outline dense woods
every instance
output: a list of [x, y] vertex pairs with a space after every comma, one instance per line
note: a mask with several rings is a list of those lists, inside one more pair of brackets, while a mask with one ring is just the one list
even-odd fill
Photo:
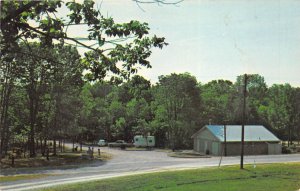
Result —
[[[73, 1], [68, 2], [59, 0], [51, 1], [45, 0], [41, 1], [1, 1], [0, 22], [1, 26], [0, 41], [0, 83], [1, 98], [0, 103], [0, 159], [7, 151], [15, 146], [29, 150], [30, 157], [35, 157], [37, 147], [43, 154], [47, 145], [47, 140], [54, 140], [53, 150], [56, 155], [56, 140], [61, 140], [71, 135], [71, 139], [79, 141], [90, 139], [93, 132], [98, 131], [98, 121], [111, 125], [111, 121], [120, 120], [112, 124], [121, 128], [122, 120], [118, 118], [123, 114], [118, 109], [117, 103], [111, 106], [112, 113], [117, 116], [112, 116], [103, 109], [103, 116], [107, 115], [113, 119], [104, 118], [102, 122], [98, 115], [103, 104], [101, 99], [95, 103], [98, 94], [92, 96], [89, 86], [83, 82], [103, 81], [105, 77], [110, 78], [110, 82], [119, 83], [123, 80], [129, 79], [131, 75], [137, 73], [138, 68], [143, 67], [151, 68], [149, 60], [152, 48], [162, 48], [167, 45], [163, 37], [159, 37], [155, 35], [149, 35], [149, 24], [133, 20], [126, 23], [116, 23], [113, 18], [103, 16], [94, 1], [86, 0], [81, 3]], [[74, 27], [85, 28], [85, 35], [79, 36], [74, 35]], [[78, 53], [78, 47], [85, 48], [85, 52]], [[110, 137], [110, 130], [107, 126], [106, 132]], [[137, 4], [144, 3], [140, 0]]]
[[[131, 21], [127, 23], [115, 23], [113, 19], [104, 17], [100, 12], [94, 9], [94, 2], [85, 0], [82, 4], [74, 2], [65, 3], [60, 1], [3, 1], [1, 5], [1, 17], [0, 94], [0, 133], [1, 143], [0, 158], [6, 155], [8, 151], [15, 147], [21, 148], [28, 153], [30, 157], [34, 157], [38, 152], [44, 154], [49, 141], [53, 141], [53, 154], [55, 154], [65, 141], [82, 143], [87, 142], [93, 142], [103, 138], [109, 141], [120, 139], [131, 142], [134, 135], [155, 135], [157, 147], [182, 148], [192, 148], [191, 135], [205, 124], [241, 124], [243, 75], [237, 77], [235, 82], [224, 80], [215, 80], [205, 84], [197, 81], [195, 77], [188, 73], [174, 74], [160, 76], [156, 84], [152, 84], [148, 80], [136, 74], [139, 67], [151, 67], [149, 60], [152, 48], [162, 48], [167, 45], [164, 38], [154, 35], [150, 37], [148, 24], [137, 21]], [[246, 124], [260, 124], [264, 125], [282, 139], [291, 141], [300, 139], [300, 88], [293, 87], [288, 84], [275, 84], [268, 88], [263, 76], [253, 74], [249, 76], [247, 93]], [[76, 25], [88, 25], [87, 37], [76, 38], [69, 35], [67, 28]], [[61, 6], [65, 6], [69, 11], [64, 20], [59, 18], [54, 14]], [[83, 55], [77, 51], [79, 46], [88, 49]], [[80, 39], [92, 41], [93, 45], [84, 44]]]
[[[155, 135], [157, 146], [175, 148], [192, 148], [191, 135], [206, 124], [241, 124], [241, 107], [242, 97], [240, 80], [243, 76], [238, 76], [236, 82], [221, 80], [215, 80], [205, 84], [198, 83], [195, 77], [187, 73], [166, 75], [160, 77], [158, 83], [152, 85], [149, 81], [140, 76], [136, 75], [129, 80], [117, 85], [110, 82], [84, 82], [80, 80], [80, 73], [64, 71], [62, 67], [58, 73], [53, 72], [53, 76], [51, 81], [46, 82], [47, 78], [39, 75], [51, 75], [37, 72], [36, 80], [34, 82], [22, 80], [7, 85], [7, 87], [1, 86], [1, 97], [9, 101], [2, 101], [2, 108], [7, 110], [2, 114], [1, 139], [4, 153], [12, 147], [21, 146], [29, 150], [31, 145], [35, 145], [29, 153], [43, 152], [46, 142], [50, 140], [65, 141], [83, 143], [89, 143], [97, 141], [101, 138], [111, 142], [120, 139], [132, 141], [134, 135]], [[287, 84], [267, 87], [263, 77], [256, 74], [249, 77], [246, 113], [247, 115], [246, 124], [263, 124], [280, 138], [284, 140], [299, 140], [300, 136], [299, 106], [300, 88], [294, 88]], [[58, 82], [54, 79], [59, 77], [59, 73], [64, 74]], [[6, 88], [10, 88], [8, 96], [4, 95]], [[42, 70], [42, 67], [34, 70]]]

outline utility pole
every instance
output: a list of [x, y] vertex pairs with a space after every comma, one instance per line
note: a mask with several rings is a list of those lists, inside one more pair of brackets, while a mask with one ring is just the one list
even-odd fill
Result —
[[240, 165], [240, 169], [243, 169], [244, 157], [244, 131], [245, 121], [245, 117], [246, 101], [247, 85], [247, 78], [248, 78], [247, 74], [244, 74], [244, 80], [243, 97], [243, 104], [242, 123], [241, 140], [241, 156]]
[[226, 125], [224, 125], [224, 156], [227, 156], [227, 143], [226, 130]]

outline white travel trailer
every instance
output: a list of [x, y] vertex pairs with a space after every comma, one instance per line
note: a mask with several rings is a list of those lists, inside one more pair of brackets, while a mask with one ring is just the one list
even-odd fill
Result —
[[107, 142], [105, 140], [101, 139], [98, 141], [98, 146], [106, 146], [107, 144]]
[[154, 147], [155, 145], [155, 137], [153, 136], [147, 136], [137, 135], [135, 136], [134, 137], [134, 146], [137, 147]]

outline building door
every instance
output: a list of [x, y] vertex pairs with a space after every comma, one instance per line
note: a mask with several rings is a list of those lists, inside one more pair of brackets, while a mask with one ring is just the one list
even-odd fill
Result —
[[205, 153], [205, 144], [203, 140], [201, 140], [197, 143], [199, 143], [199, 152]]
[[277, 154], [281, 154], [281, 151], [282, 149], [280, 144], [275, 143], [271, 144], [273, 143], [268, 143], [268, 154], [271, 155]]
[[217, 142], [212, 142], [212, 154], [215, 155], [219, 155], [219, 143]]
[[204, 153], [207, 154], [207, 150], [209, 153], [208, 148], [208, 142], [206, 140], [204, 143]]

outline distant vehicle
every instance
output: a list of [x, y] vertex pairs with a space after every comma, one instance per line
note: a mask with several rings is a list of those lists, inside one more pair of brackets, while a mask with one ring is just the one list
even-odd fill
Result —
[[155, 145], [155, 137], [153, 136], [147, 136], [137, 135], [135, 136], [134, 137], [134, 146], [137, 147], [154, 147]]
[[111, 147], [130, 147], [133, 145], [131, 143], [127, 143], [123, 140], [118, 140], [115, 142], [108, 143], [108, 146]]
[[107, 144], [107, 142], [105, 140], [101, 139], [98, 141], [98, 146], [106, 146]]

